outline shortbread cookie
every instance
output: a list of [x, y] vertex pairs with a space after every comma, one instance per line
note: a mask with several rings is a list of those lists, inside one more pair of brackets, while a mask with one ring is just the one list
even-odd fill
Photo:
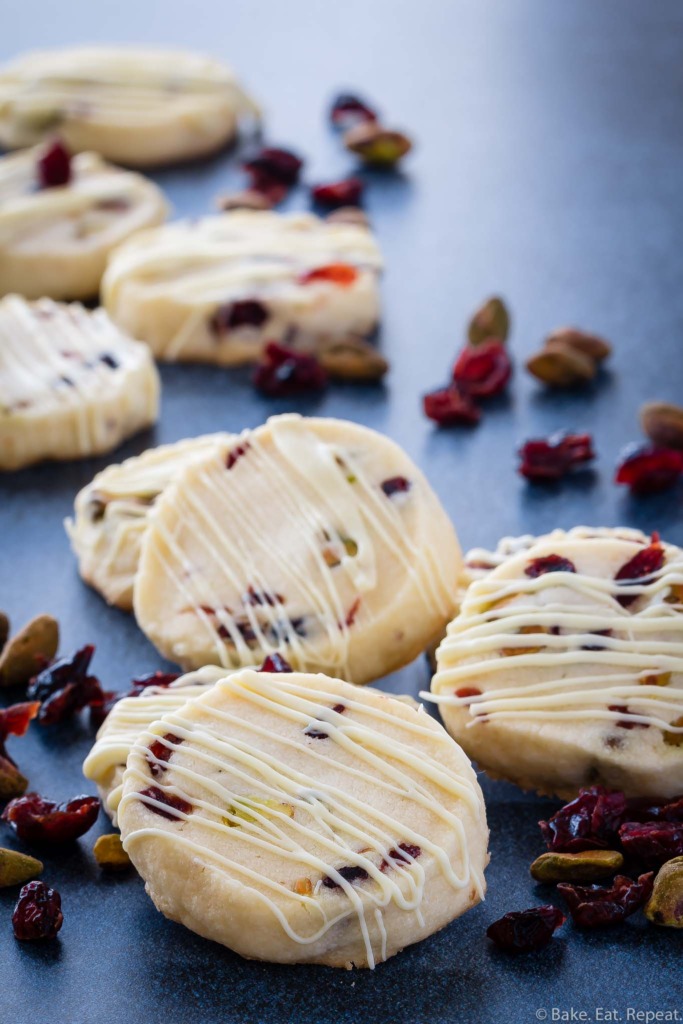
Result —
[[455, 584], [460, 568], [460, 553], [453, 527], [425, 478], [402, 450], [390, 440], [362, 426], [343, 421], [287, 415], [276, 417], [183, 470], [157, 501], [144, 536], [134, 591], [134, 610], [140, 626], [162, 654], [188, 669], [216, 663], [231, 667], [259, 663], [276, 649], [297, 669], [328, 671], [362, 684], [409, 663], [439, 634], [454, 611]]
[[99, 729], [93, 746], [83, 765], [84, 776], [96, 783], [105, 810], [116, 825], [117, 819], [116, 814], [121, 795], [121, 785], [128, 755], [142, 733], [162, 716], [183, 706], [188, 700], [205, 692], [220, 679], [225, 677], [227, 670], [214, 666], [207, 666], [197, 671], [183, 675], [166, 687], [151, 684], [139, 696], [122, 698], [114, 706]]
[[683, 552], [675, 546], [645, 539], [638, 531], [584, 529], [566, 534], [554, 533], [510, 558], [468, 588], [459, 616], [451, 624], [437, 654], [438, 669], [431, 687], [448, 729], [472, 758], [490, 773], [547, 794], [571, 797], [582, 787], [600, 782], [635, 797], [671, 798], [683, 791]]
[[157, 358], [169, 361], [195, 361], [231, 365], [257, 360], [266, 341], [280, 341], [297, 348], [312, 349], [348, 336], [368, 336], [379, 319], [378, 276], [382, 260], [371, 232], [363, 225], [327, 222], [313, 215], [241, 210], [194, 221], [179, 221], [140, 234], [114, 252], [103, 281], [103, 301], [114, 321], [149, 344]]
[[97, 474], [89, 484], [79, 492], [75, 499], [73, 520], [67, 520], [65, 525], [78, 561], [80, 575], [110, 603], [126, 611], [132, 610], [134, 576], [137, 570], [142, 536], [147, 525], [149, 512], [159, 495], [185, 465], [205, 457], [218, 443], [228, 443], [232, 435], [223, 433], [198, 437], [150, 449], [119, 464], [112, 465]]
[[112, 249], [140, 230], [161, 224], [166, 219], [167, 205], [159, 187], [141, 175], [108, 165], [95, 153], [83, 153], [71, 159], [71, 176], [68, 184], [39, 188], [37, 167], [46, 147], [39, 146], [27, 151], [0, 158], [0, 294], [16, 292], [28, 298], [89, 299], [97, 294], [108, 256]]
[[29, 53], [9, 62], [0, 72], [0, 143], [8, 149], [21, 148], [37, 143], [48, 133], [58, 132], [75, 152], [91, 149], [116, 162], [139, 167], [176, 162], [215, 152], [234, 138], [242, 113], [257, 114], [257, 109], [238, 84], [230, 68], [215, 60], [187, 52], [115, 46], [91, 47]]
[[100, 454], [111, 450], [124, 440], [157, 420], [160, 381], [148, 348], [128, 338], [112, 324], [103, 310], [89, 311], [78, 304], [62, 305], [45, 298], [31, 304], [19, 296], [8, 296], [0, 301], [0, 469], [13, 470], [46, 459], [68, 460]]
[[467, 757], [433, 718], [393, 698], [321, 675], [277, 674], [241, 670], [152, 725], [129, 754], [118, 814], [124, 845], [157, 908], [167, 916], [249, 958], [285, 963], [306, 962], [341, 967], [371, 967], [443, 927], [483, 898], [488, 836], [483, 797]]

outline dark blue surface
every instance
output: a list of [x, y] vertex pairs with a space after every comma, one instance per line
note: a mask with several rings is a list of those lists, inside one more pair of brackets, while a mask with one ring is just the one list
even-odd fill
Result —
[[[368, 207], [386, 254], [384, 348], [393, 366], [384, 388], [335, 388], [300, 411], [352, 418], [386, 432], [406, 447], [427, 473], [455, 522], [464, 546], [495, 543], [500, 535], [583, 523], [658, 528], [667, 539], [683, 544], [683, 491], [635, 502], [612, 484], [613, 465], [622, 443], [638, 437], [637, 409], [646, 398], [683, 399], [682, 179], [683, 157], [683, 6], [673, 0], [576, 0], [562, 4], [545, 0], [268, 2], [122, 0], [115, 5], [27, 0], [4, 13], [0, 59], [30, 46], [101, 40], [155, 41], [209, 50], [232, 61], [266, 107], [268, 138], [298, 148], [306, 157], [309, 182], [341, 175], [353, 166], [322, 117], [329, 97], [339, 87], [358, 87], [379, 103], [389, 119], [414, 134], [419, 145], [400, 176], [369, 176]], [[45, 877], [62, 892], [66, 920], [58, 942], [42, 947], [15, 943], [8, 921], [15, 894], [0, 891], [0, 1019], [3, 1024], [42, 1024], [46, 1021], [175, 1024], [290, 1022], [353, 1024], [533, 1021], [573, 1007], [598, 1020], [595, 1010], [683, 1011], [681, 936], [634, 921], [611, 933], [581, 934], [566, 926], [548, 949], [536, 957], [509, 959], [489, 948], [485, 926], [504, 912], [548, 898], [529, 881], [528, 864], [541, 849], [535, 823], [552, 806], [506, 785], [485, 783], [492, 837], [488, 900], [443, 932], [370, 973], [250, 964], [164, 920], [147, 899], [139, 879], [101, 879], [90, 852], [95, 830], [68, 856], [47, 859]], [[96, 641], [96, 667], [107, 685], [124, 689], [132, 675], [161, 664], [131, 618], [109, 608], [79, 582], [61, 525], [77, 489], [110, 459], [43, 468], [0, 479], [0, 604], [18, 625], [41, 610], [60, 616], [64, 649]], [[420, 415], [420, 394], [444, 380], [469, 313], [492, 291], [504, 294], [515, 318], [511, 346], [519, 367], [509, 393], [473, 431], [438, 433]], [[163, 416], [156, 430], [127, 444], [115, 458], [201, 431], [249, 427], [285, 407], [255, 397], [245, 372], [164, 368]], [[605, 334], [616, 346], [607, 375], [585, 394], [546, 394], [520, 368], [547, 331], [569, 321]], [[546, 490], [527, 486], [515, 473], [516, 441], [561, 427], [591, 429], [599, 454], [594, 473]], [[62, 799], [86, 788], [79, 769], [92, 737], [85, 723], [31, 733], [11, 747], [35, 788]], [[242, 182], [235, 153], [212, 163], [157, 174], [180, 214], [210, 211], [214, 195]], [[429, 683], [421, 660], [387, 681], [388, 688], [415, 692]], [[294, 209], [308, 205], [303, 189], [288, 204]]]

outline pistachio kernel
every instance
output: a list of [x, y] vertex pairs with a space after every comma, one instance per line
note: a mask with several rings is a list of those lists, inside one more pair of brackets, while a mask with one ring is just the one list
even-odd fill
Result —
[[14, 798], [24, 794], [28, 786], [28, 779], [21, 773], [17, 767], [6, 758], [0, 758], [0, 803], [5, 803]]
[[359, 381], [376, 381], [381, 379], [389, 369], [389, 363], [374, 346], [361, 337], [350, 336], [339, 340], [324, 343], [318, 354], [318, 360], [326, 372], [335, 378]]
[[509, 313], [505, 304], [501, 298], [494, 296], [487, 300], [474, 314], [469, 324], [468, 331], [468, 338], [470, 345], [476, 346], [494, 338], [500, 342], [505, 342], [509, 333], [510, 323]]
[[[683, 746], [683, 733], [673, 732], [666, 729], [663, 733], [663, 739], [665, 744], [671, 746], [679, 747]], [[683, 715], [670, 723], [670, 725], [676, 728], [680, 728], [683, 727]]]
[[527, 370], [540, 381], [552, 387], [572, 387], [589, 382], [594, 378], [597, 371], [596, 361], [565, 344], [557, 344], [551, 348], [547, 348], [530, 357], [526, 363]]
[[661, 672], [659, 673], [654, 673], [644, 674], [640, 676], [638, 681], [640, 685], [658, 686], [662, 687], [670, 685], [672, 676], [672, 672]]
[[304, 877], [296, 880], [293, 887], [293, 890], [296, 894], [304, 896], [311, 896], [313, 892], [313, 888], [311, 880], [308, 878]]
[[[258, 822], [257, 814], [263, 814], [267, 810], [273, 810], [293, 819], [294, 815], [294, 809], [292, 805], [272, 799], [250, 798], [245, 798], [245, 803], [238, 803], [229, 807], [230, 814], [248, 823], [253, 824]], [[240, 827], [238, 823], [227, 817], [222, 817], [221, 822], [229, 827]]]
[[545, 347], [550, 348], [566, 346], [585, 355], [596, 362], [601, 362], [611, 354], [612, 348], [608, 342], [597, 335], [593, 335], [575, 328], [568, 327], [555, 330], [546, 338]]
[[103, 870], [118, 871], [124, 870], [131, 866], [130, 858], [123, 847], [120, 834], [106, 834], [98, 837], [93, 848], [93, 853], [98, 864]]
[[273, 202], [264, 192], [253, 189], [246, 189], [241, 191], [219, 195], [216, 199], [216, 205], [219, 210], [225, 212], [242, 209], [261, 211], [270, 210], [273, 206]]
[[654, 401], [643, 404], [640, 411], [640, 423], [645, 434], [656, 444], [665, 447], [683, 450], [683, 408], [670, 403], [658, 401]]
[[623, 855], [616, 850], [588, 850], [577, 853], [548, 852], [541, 855], [531, 864], [530, 873], [536, 881], [547, 883], [564, 882], [588, 882], [612, 876], [623, 867], [624, 860]]
[[652, 894], [644, 909], [645, 916], [653, 923], [664, 927], [683, 928], [683, 857], [678, 856], [665, 863], [656, 876]]
[[33, 619], [8, 641], [0, 657], [0, 686], [13, 686], [26, 684], [36, 674], [40, 667], [38, 659], [42, 658], [49, 662], [55, 657], [59, 643], [59, 629], [57, 621], [49, 615], [39, 615]]
[[44, 863], [33, 857], [10, 849], [0, 848], [0, 888], [23, 884], [37, 877], [43, 871]]
[[665, 603], [675, 605], [683, 605], [683, 584], [672, 584], [670, 587], [668, 592], [664, 598]]
[[326, 217], [327, 222], [332, 223], [348, 224], [363, 227], [370, 227], [370, 222], [368, 216], [360, 207], [352, 206], [344, 206], [331, 211]]
[[346, 133], [343, 140], [347, 149], [356, 154], [367, 164], [378, 166], [389, 167], [393, 166], [412, 149], [412, 143], [406, 135], [398, 131], [386, 129], [375, 122], [364, 122], [355, 126]]

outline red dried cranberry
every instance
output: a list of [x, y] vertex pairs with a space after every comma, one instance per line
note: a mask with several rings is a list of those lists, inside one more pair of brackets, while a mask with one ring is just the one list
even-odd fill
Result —
[[592, 793], [598, 795], [591, 816], [591, 831], [594, 838], [601, 840], [608, 846], [617, 842], [618, 831], [627, 813], [627, 801], [622, 791], [607, 791], [600, 787], [594, 787]]
[[279, 198], [283, 198], [286, 191], [297, 183], [303, 163], [301, 159], [290, 151], [282, 148], [266, 147], [253, 157], [247, 160], [243, 165], [251, 179], [251, 186], [254, 190], [273, 195], [278, 194]]
[[13, 912], [12, 919], [14, 934], [17, 939], [23, 941], [41, 940], [54, 938], [62, 927], [63, 919], [60, 894], [41, 881], [32, 881], [22, 887], [18, 900]]
[[[360, 866], [351, 865], [342, 867], [337, 869], [338, 873], [346, 881], [353, 884], [354, 882], [364, 880], [368, 878], [368, 872]], [[331, 889], [341, 888], [341, 885], [331, 877], [327, 876], [322, 880], [325, 887]]]
[[584, 850], [607, 847], [621, 820], [619, 813], [623, 806], [623, 794], [612, 795], [601, 786], [582, 790], [576, 798], [564, 806], [547, 821], [538, 822], [548, 849], [554, 852], [579, 852]]
[[525, 575], [531, 578], [537, 578], [542, 575], [555, 572], [564, 572], [575, 573], [576, 569], [573, 563], [568, 559], [555, 554], [534, 558], [525, 569]]
[[[160, 816], [172, 821], [176, 821], [184, 814], [190, 814], [194, 808], [189, 802], [177, 795], [155, 786], [151, 786], [139, 792], [138, 796], [142, 798], [149, 810]], [[168, 810], [157, 806], [149, 801], [155, 801], [164, 805]]]
[[354, 94], [342, 93], [335, 97], [330, 110], [330, 120], [333, 126], [346, 130], [358, 123], [367, 122], [373, 122], [377, 120], [377, 113], [363, 100]]
[[381, 488], [387, 497], [391, 497], [397, 493], [404, 493], [410, 490], [411, 486], [411, 481], [404, 477], [400, 476], [385, 479], [381, 484]]
[[238, 445], [229, 452], [226, 458], [226, 469], [232, 469], [236, 462], [249, 451], [251, 446], [247, 441]]
[[639, 728], [649, 728], [648, 724], [634, 721], [630, 716], [636, 714], [636, 712], [632, 712], [627, 705], [608, 705], [608, 710], [626, 716], [625, 718], [621, 719], [616, 722], [616, 727], [628, 730]]
[[134, 678], [131, 682], [131, 688], [127, 691], [122, 692], [116, 691], [102, 691], [102, 702], [91, 702], [90, 707], [90, 719], [92, 724], [99, 727], [113, 708], [120, 700], [130, 697], [138, 697], [151, 687], [166, 688], [179, 678], [179, 673], [168, 673], [159, 670]]
[[424, 396], [423, 401], [423, 406], [426, 417], [443, 426], [459, 425], [476, 425], [481, 417], [481, 412], [468, 396], [464, 395], [454, 384], [444, 388], [438, 389]]
[[567, 902], [573, 922], [580, 928], [592, 928], [608, 926], [622, 921], [633, 913], [646, 902], [652, 891], [653, 873], [641, 875], [636, 881], [623, 875], [617, 875], [610, 886], [603, 887], [596, 885], [585, 887], [562, 883], [556, 887]]
[[104, 701], [104, 693], [98, 679], [87, 674], [95, 648], [91, 645], [86, 645], [75, 653], [71, 658], [62, 658], [40, 672], [31, 682], [26, 695], [41, 702], [38, 720], [41, 724], [54, 724], [59, 722], [90, 705], [101, 706]]
[[359, 597], [354, 600], [347, 613], [344, 621], [347, 628], [351, 627], [354, 623], [361, 604], [361, 598]]
[[634, 494], [642, 495], [662, 491], [674, 485], [683, 473], [683, 452], [673, 449], [661, 447], [648, 443], [630, 445], [622, 452], [617, 467], [615, 483], [627, 485]]
[[272, 673], [288, 673], [293, 671], [292, 667], [282, 655], [276, 652], [267, 656], [258, 671]]
[[683, 822], [658, 820], [644, 823], [636, 822], [627, 822], [620, 827], [619, 836], [625, 853], [650, 867], [659, 867], [668, 860], [683, 855]]
[[5, 799], [14, 794], [22, 793], [27, 785], [27, 781], [20, 771], [6, 749], [6, 740], [9, 735], [23, 736], [28, 728], [30, 721], [36, 717], [40, 706], [39, 702], [25, 702], [13, 705], [4, 710], [0, 710], [0, 794], [3, 794]]
[[[304, 734], [310, 738], [318, 739], [329, 738], [329, 732], [317, 725], [309, 724], [304, 730]], [[345, 705], [341, 704], [337, 704], [332, 709], [332, 711], [338, 714], [343, 714], [346, 709]], [[321, 721], [316, 718], [316, 722]]]
[[345, 263], [332, 263], [315, 268], [302, 274], [299, 279], [299, 283], [303, 285], [320, 282], [326, 282], [334, 284], [341, 287], [349, 287], [358, 279], [358, 270], [352, 265]]
[[256, 387], [264, 393], [273, 397], [287, 396], [303, 391], [318, 391], [325, 388], [328, 382], [327, 374], [314, 356], [301, 353], [275, 342], [270, 342], [266, 347], [262, 362], [257, 366], [253, 380]]
[[252, 299], [244, 299], [219, 306], [210, 318], [209, 327], [214, 334], [221, 335], [225, 334], [232, 330], [247, 326], [259, 328], [268, 320], [270, 315], [267, 309], [260, 301]]
[[389, 851], [390, 862], [383, 859], [379, 866], [381, 871], [385, 871], [391, 867], [396, 866], [391, 861], [396, 862], [410, 864], [412, 860], [418, 859], [421, 855], [422, 851], [419, 846], [406, 843], [402, 843]]
[[[615, 580], [623, 585], [628, 585], [637, 581], [640, 586], [647, 582], [651, 582], [651, 578], [662, 568], [665, 560], [665, 551], [660, 542], [658, 533], [654, 532], [649, 545], [641, 550], [620, 568], [615, 576]], [[622, 606], [627, 607], [639, 598], [638, 594], [622, 595], [616, 599]]]
[[57, 139], [49, 147], [37, 161], [37, 175], [40, 188], [50, 188], [66, 185], [71, 179], [71, 155], [63, 143]]
[[262, 606], [266, 605], [274, 608], [276, 605], [285, 603], [285, 599], [281, 594], [275, 593], [270, 593], [264, 590], [258, 590], [250, 585], [242, 599], [242, 603], [254, 606]]
[[108, 353], [103, 353], [99, 358], [100, 362], [107, 366], [111, 369], [118, 369], [120, 365], [119, 361], [115, 357]]
[[505, 388], [510, 378], [512, 370], [511, 363], [505, 346], [497, 340], [491, 340], [476, 346], [466, 345], [458, 357], [453, 370], [453, 380], [461, 392], [472, 398], [487, 398], [501, 393]]
[[481, 695], [482, 691], [475, 687], [463, 687], [456, 690], [454, 695], [460, 699], [464, 699], [472, 697]]
[[61, 804], [45, 799], [36, 793], [28, 793], [9, 802], [2, 815], [2, 820], [10, 824], [20, 839], [29, 842], [59, 844], [71, 842], [87, 832], [94, 824], [98, 816], [101, 801], [95, 796], [80, 796]]
[[594, 456], [591, 436], [587, 434], [574, 434], [559, 432], [546, 439], [531, 439], [520, 448], [519, 453], [522, 462], [519, 468], [520, 474], [531, 480], [558, 480], [576, 466], [592, 460]]
[[175, 751], [176, 747], [183, 742], [183, 739], [171, 733], [167, 733], [161, 739], [153, 741], [148, 748], [149, 752], [148, 761], [151, 775], [156, 778], [163, 774], [167, 769], [171, 757]]
[[513, 953], [534, 951], [548, 945], [556, 929], [566, 921], [565, 915], [557, 908], [551, 905], [545, 905], [518, 912], [509, 912], [488, 927], [486, 934], [498, 948]]
[[364, 189], [364, 183], [357, 177], [350, 178], [316, 186], [311, 189], [311, 196], [314, 202], [331, 209], [347, 206], [356, 206], [360, 203]]
[[656, 820], [678, 822], [683, 822], [683, 796], [667, 803], [652, 803], [645, 800], [637, 800], [629, 802], [628, 817], [628, 822], [643, 822]]

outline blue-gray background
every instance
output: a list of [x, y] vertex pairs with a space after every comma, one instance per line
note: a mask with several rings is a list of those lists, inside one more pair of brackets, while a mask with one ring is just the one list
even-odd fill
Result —
[[[644, 399], [683, 399], [682, 179], [683, 155], [683, 6], [675, 0], [344, 0], [340, 2], [227, 0], [122, 0], [115, 4], [27, 0], [3, 5], [0, 59], [27, 48], [93, 41], [149, 42], [203, 49], [230, 61], [265, 107], [268, 140], [293, 147], [307, 157], [306, 181], [334, 178], [354, 168], [323, 116], [329, 99], [340, 86], [363, 90], [391, 122], [413, 134], [418, 145], [399, 176], [368, 175], [367, 206], [386, 254], [383, 345], [393, 367], [384, 388], [335, 388], [319, 400], [271, 404], [253, 394], [246, 373], [186, 367], [164, 369], [163, 417], [156, 430], [125, 445], [119, 456], [209, 429], [241, 430], [284, 408], [357, 419], [399, 440], [423, 468], [454, 519], [464, 546], [495, 543], [500, 535], [586, 523], [635, 525], [683, 543], [683, 491], [635, 501], [612, 484], [613, 466], [622, 444], [638, 437], [637, 410]], [[548, 898], [532, 887], [526, 871], [541, 847], [534, 822], [552, 806], [505, 786], [486, 783], [493, 853], [487, 902], [440, 934], [368, 974], [250, 964], [160, 918], [135, 878], [102, 881], [91, 857], [92, 832], [73, 854], [47, 858], [45, 877], [63, 893], [65, 923], [58, 942], [42, 947], [15, 943], [8, 922], [14, 894], [0, 893], [0, 1020], [17, 1024], [109, 1022], [338, 1022], [419, 1024], [438, 1021], [533, 1022], [537, 1010], [597, 1009], [683, 1010], [680, 970], [681, 936], [633, 922], [609, 934], [575, 933], [569, 925], [539, 956], [511, 960], [488, 948], [484, 928], [501, 913]], [[42, 467], [0, 479], [0, 604], [18, 625], [41, 610], [61, 617], [64, 651], [92, 640], [97, 644], [95, 667], [106, 685], [123, 689], [132, 675], [162, 664], [130, 618], [108, 608], [79, 582], [61, 525], [76, 492], [107, 459], [60, 467]], [[515, 320], [510, 346], [519, 366], [507, 399], [498, 401], [473, 432], [437, 432], [420, 414], [420, 394], [444, 380], [471, 310], [492, 291], [505, 295]], [[579, 395], [544, 393], [520, 367], [550, 328], [572, 322], [608, 336], [616, 348], [608, 371], [595, 387]], [[516, 475], [514, 449], [520, 439], [564, 427], [590, 429], [599, 452], [594, 473], [549, 489], [530, 488]], [[91, 737], [86, 723], [32, 734], [11, 746], [35, 789], [64, 799], [85, 788], [79, 767]], [[209, 212], [216, 194], [242, 183], [236, 152], [215, 161], [156, 174], [180, 214]], [[386, 682], [387, 688], [416, 691], [429, 681], [422, 660]], [[289, 208], [308, 206], [303, 188], [291, 196]]]

